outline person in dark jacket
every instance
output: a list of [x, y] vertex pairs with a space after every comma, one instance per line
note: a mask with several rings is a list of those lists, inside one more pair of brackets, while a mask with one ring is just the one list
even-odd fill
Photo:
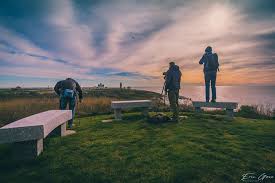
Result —
[[72, 128], [74, 115], [75, 115], [75, 109], [77, 97], [78, 94], [79, 98], [79, 102], [81, 103], [83, 97], [82, 94], [82, 90], [79, 84], [74, 80], [70, 78], [65, 79], [67, 80], [58, 81], [54, 88], [55, 91], [60, 98], [60, 104], [59, 108], [62, 110], [64, 110], [66, 109], [68, 104], [69, 104], [69, 110], [72, 110], [72, 115], [73, 117], [70, 121], [69, 119], [68, 126], [70, 128]]
[[202, 57], [199, 62], [200, 65], [204, 64], [204, 70], [205, 86], [206, 102], [209, 102], [210, 98], [210, 85], [211, 83], [212, 98], [211, 102], [216, 102], [216, 82], [217, 72], [219, 69], [219, 65], [218, 56], [216, 53], [212, 53], [212, 48], [209, 46], [205, 49], [205, 53]]
[[173, 62], [170, 62], [169, 65], [169, 70], [166, 72], [165, 77], [165, 92], [168, 93], [169, 103], [170, 103], [170, 107], [173, 113], [173, 117], [172, 120], [177, 121], [178, 121], [179, 109], [178, 110], [179, 105], [178, 103], [180, 86], [181, 78], [182, 75], [180, 70], [178, 66]]

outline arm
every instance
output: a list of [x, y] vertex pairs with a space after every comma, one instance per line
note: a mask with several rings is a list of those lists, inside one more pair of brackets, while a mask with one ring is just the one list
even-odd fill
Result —
[[219, 68], [219, 63], [218, 56], [215, 52], [214, 56], [217, 63], [217, 70], [220, 71]]
[[219, 66], [219, 61], [218, 56], [219, 55], [215, 54], [216, 56], [217, 62], [218, 68]]
[[58, 81], [54, 88], [54, 90], [58, 96], [60, 96], [61, 82], [60, 80], [59, 83]]
[[199, 62], [200, 66], [201, 65], [205, 63], [205, 56], [203, 55]]
[[82, 90], [78, 82], [75, 81], [76, 85], [76, 91], [77, 91], [79, 95], [79, 99], [82, 100], [83, 97]]

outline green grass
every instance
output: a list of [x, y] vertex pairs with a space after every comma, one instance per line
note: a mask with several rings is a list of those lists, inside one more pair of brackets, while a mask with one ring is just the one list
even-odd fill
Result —
[[[130, 89], [110, 88], [101, 89], [89, 88], [82, 88], [83, 92], [83, 97], [95, 97], [104, 97], [122, 99], [134, 99], [132, 98], [141, 99], [146, 99], [151, 98], [158, 97], [161, 95], [154, 92], [147, 91], [141, 90]], [[13, 99], [22, 98], [32, 98], [30, 99], [37, 98], [47, 98], [51, 99], [58, 98], [53, 89], [54, 88], [36, 88], [32, 89], [30, 88], [26, 88], [18, 90], [8, 89], [1, 89], [0, 87], [0, 101], [5, 101]]]
[[[189, 118], [180, 122], [155, 125], [146, 123], [137, 113], [126, 114], [124, 122], [102, 123], [101, 120], [111, 118], [107, 115], [86, 117], [80, 119], [80, 125], [75, 127], [77, 134], [66, 137], [50, 137], [45, 140], [44, 151], [36, 160], [21, 162], [13, 160], [10, 154], [10, 145], [0, 145], [0, 182], [196, 182], [241, 182], [241, 175], [250, 172], [275, 174], [275, 121], [269, 120], [256, 120], [241, 118], [236, 118], [232, 121], [221, 115], [195, 115], [191, 113], [185, 113]], [[78, 124], [78, 119], [74, 122]]]
[[[22, 89], [18, 90], [6, 89], [0, 89], [0, 127], [12, 122], [25, 117], [45, 111], [59, 108], [59, 97], [54, 93], [53, 89], [43, 89]], [[159, 98], [160, 94], [148, 91], [138, 90], [134, 90], [114, 88], [101, 89], [87, 88], [83, 88], [83, 101], [76, 106], [76, 116], [89, 116], [95, 114], [109, 114], [112, 112], [111, 105], [111, 100], [126, 100], [133, 99], [131, 100], [144, 99], [150, 99], [154, 101]]]

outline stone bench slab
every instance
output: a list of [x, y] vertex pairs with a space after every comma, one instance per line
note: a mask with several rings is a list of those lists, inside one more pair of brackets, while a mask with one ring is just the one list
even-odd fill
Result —
[[111, 107], [114, 109], [123, 109], [128, 108], [143, 107], [150, 107], [152, 102], [150, 101], [152, 100], [131, 100], [129, 101], [112, 101]]
[[49, 133], [59, 126], [60, 126], [65, 123], [72, 118], [72, 114], [71, 110], [52, 110], [48, 111], [33, 115], [19, 120], [9, 124], [1, 128], [0, 129], [0, 144], [3, 143], [19, 142], [26, 141], [41, 139], [46, 138]]
[[235, 110], [238, 106], [238, 103], [232, 102], [204, 102], [198, 101], [194, 101], [192, 102], [196, 112], [200, 112], [202, 107], [209, 108], [217, 108], [226, 109], [227, 114], [229, 118], [233, 119], [234, 115], [234, 108]]
[[138, 107], [145, 108], [144, 112], [143, 110], [143, 115], [146, 116], [148, 115], [148, 109], [151, 105], [152, 101], [150, 100], [130, 100], [128, 101], [112, 101], [111, 106], [112, 109], [113, 107], [115, 114], [115, 118], [116, 120], [120, 120], [122, 119], [121, 110], [124, 109], [130, 108], [134, 108]]
[[214, 102], [216, 103], [208, 102], [194, 101], [192, 102], [194, 107], [197, 108], [205, 107], [208, 108], [215, 108], [230, 109], [237, 109], [238, 105], [238, 103], [232, 102]]

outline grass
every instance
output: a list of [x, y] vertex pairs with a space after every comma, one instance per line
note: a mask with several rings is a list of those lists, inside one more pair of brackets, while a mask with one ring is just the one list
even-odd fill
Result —
[[[59, 105], [59, 100], [58, 96], [54, 93], [52, 89], [24, 89], [18, 90], [4, 89], [0, 89], [0, 127], [17, 120], [37, 113], [42, 112], [47, 110], [58, 109]], [[123, 90], [112, 88], [114, 89], [94, 89], [84, 88], [83, 92], [84, 94], [84, 98], [82, 103], [77, 105], [76, 116], [87, 116], [97, 114], [108, 114], [112, 111], [110, 105], [112, 100], [142, 99], [153, 99], [158, 97], [158, 94], [151, 92], [139, 90], [133, 90], [123, 89]]]
[[237, 116], [245, 117], [245, 118], [262, 119], [275, 119], [275, 108], [272, 107], [272, 105], [265, 105], [267, 106], [261, 105], [253, 105], [247, 106], [249, 105], [245, 105], [241, 106], [239, 111], [237, 112]]
[[222, 115], [203, 114], [197, 115], [190, 113], [184, 113], [189, 119], [176, 123], [170, 123], [158, 125], [148, 124], [138, 113], [130, 113], [125, 115], [124, 121], [111, 123], [102, 123], [101, 120], [110, 118], [110, 115], [100, 115], [81, 118], [80, 125], [75, 127], [76, 134], [66, 137], [54, 137], [46, 138], [44, 146], [45, 150], [36, 160], [21, 162], [13, 160], [10, 154], [11, 145], [0, 145], [0, 182], [195, 182], [241, 182], [241, 175], [249, 172], [264, 173], [275, 175], [275, 121], [270, 120], [248, 119], [237, 117], [232, 122]]
[[[25, 117], [48, 110], [58, 109], [59, 103], [59, 98], [53, 91], [51, 88], [43, 89], [37, 89], [22, 89], [18, 90], [6, 89], [0, 89], [0, 127]], [[148, 99], [153, 100], [152, 111], [170, 111], [169, 107], [164, 105], [162, 100], [160, 100], [160, 94], [148, 91], [127, 89], [111, 88], [104, 89], [84, 88], [83, 91], [84, 99], [82, 103], [77, 105], [76, 110], [76, 116], [79, 117], [101, 114], [110, 114], [112, 111], [110, 104], [112, 100], [125, 100]], [[264, 119], [275, 119], [275, 110], [270, 106], [262, 107], [264, 106], [241, 106], [240, 110], [236, 114], [237, 116], [249, 118]], [[181, 101], [180, 111], [194, 111], [190, 101]], [[219, 114], [225, 114], [225, 111], [209, 111], [206, 113]], [[128, 110], [131, 111], [135, 111], [139, 109]]]
[[[140, 90], [129, 89], [109, 88], [104, 89], [86, 88], [82, 88], [83, 90], [83, 94], [84, 98], [87, 97], [104, 97], [122, 99], [130, 99], [134, 97], [135, 98], [139, 99], [150, 98], [158, 96], [159, 94], [153, 92]], [[0, 101], [4, 100], [8, 100], [16, 98], [56, 98], [57, 96], [54, 92], [52, 88], [42, 89], [44, 88], [30, 89], [26, 89], [15, 90], [9, 89], [0, 89]]]
[[[59, 103], [59, 99], [57, 98], [17, 98], [6, 101], [2, 101], [0, 104], [0, 121], [1, 119], [0, 126], [1, 126], [22, 118], [45, 111], [49, 110], [58, 109]], [[95, 98], [91, 97], [87, 97], [82, 103], [77, 105], [77, 110], [76, 114], [81, 116], [85, 116], [95, 114], [110, 113], [111, 111], [110, 105], [111, 103], [111, 99], [109, 98], [103, 97]]]

